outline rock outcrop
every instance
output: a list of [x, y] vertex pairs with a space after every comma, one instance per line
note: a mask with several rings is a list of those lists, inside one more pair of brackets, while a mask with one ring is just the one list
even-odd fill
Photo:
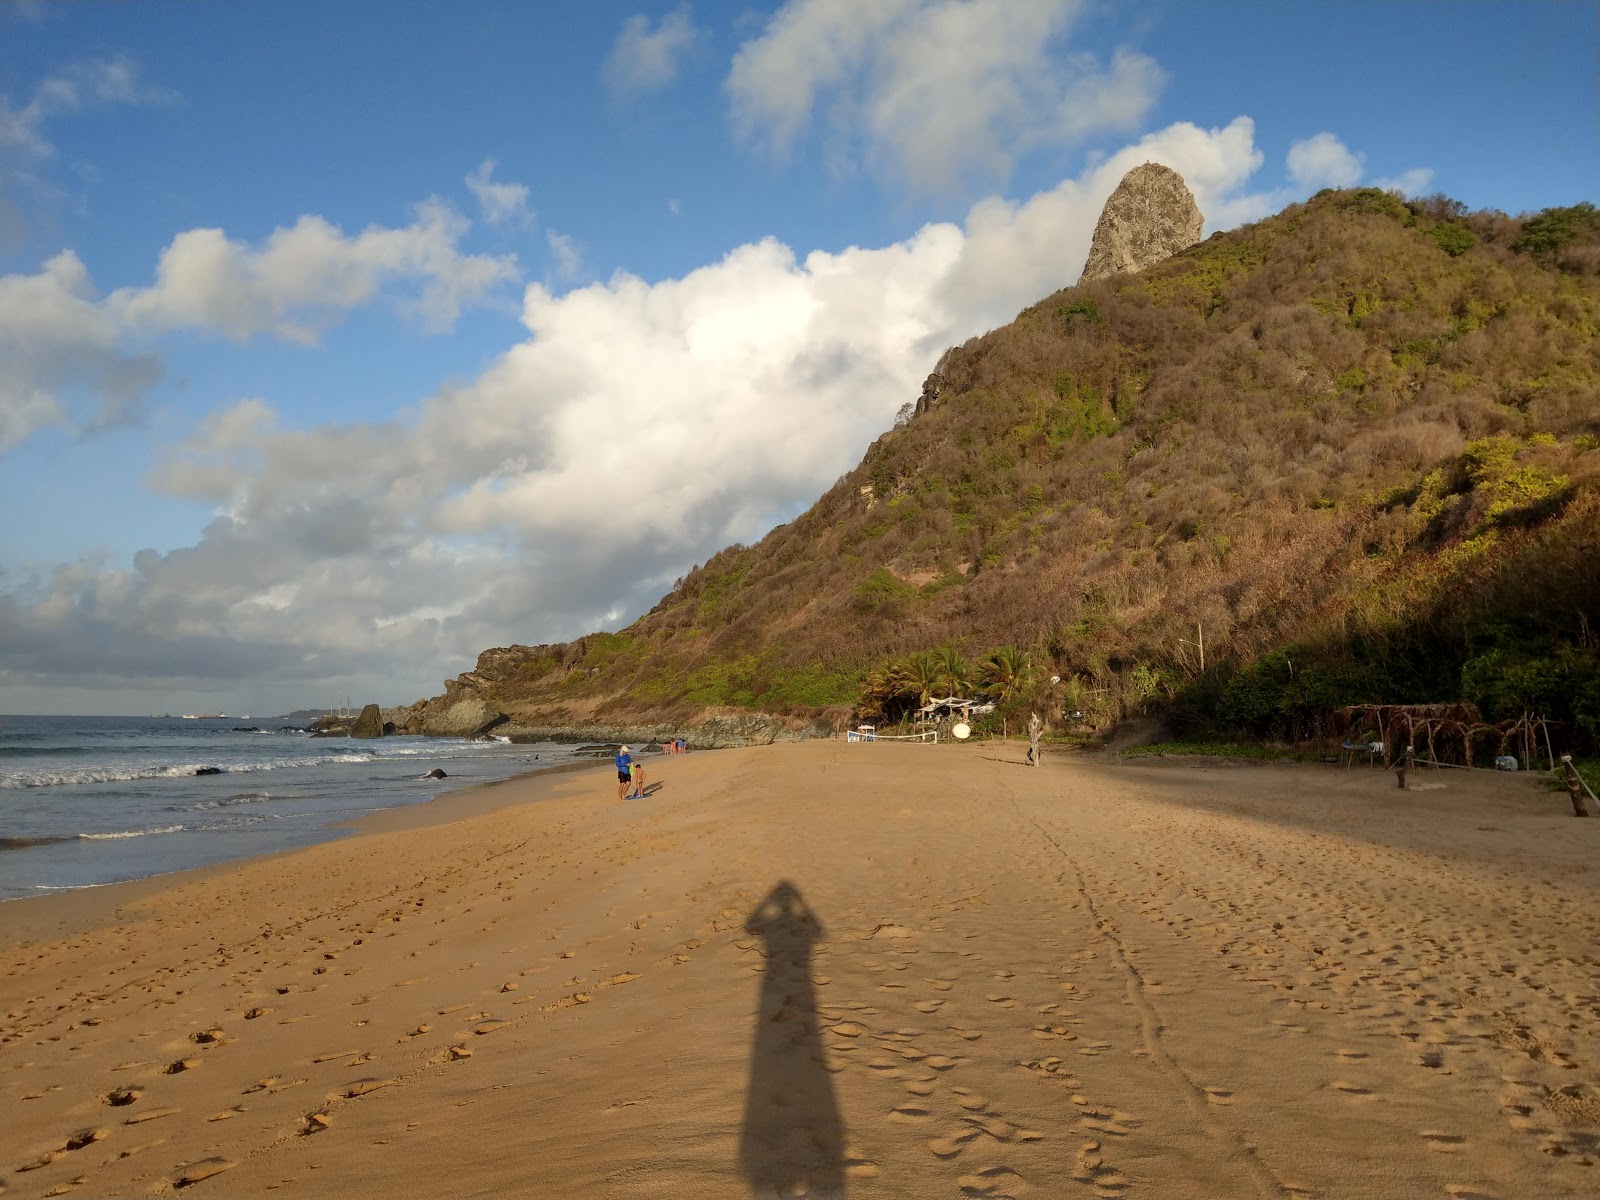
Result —
[[350, 727], [349, 736], [353, 738], [380, 738], [385, 734], [384, 723], [378, 704], [373, 703], [365, 705]]
[[1161, 164], [1148, 162], [1128, 172], [1106, 202], [1096, 226], [1091, 248], [1079, 282], [1088, 282], [1122, 273], [1141, 271], [1200, 241], [1204, 218], [1180, 174]]

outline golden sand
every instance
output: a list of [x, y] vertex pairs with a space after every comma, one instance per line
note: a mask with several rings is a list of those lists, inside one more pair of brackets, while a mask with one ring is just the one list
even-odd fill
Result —
[[651, 760], [652, 799], [620, 803], [606, 770], [518, 780], [369, 818], [352, 838], [261, 860], [4, 907], [0, 1172], [6, 1196], [203, 1196], [831, 1197], [1590, 1197], [1600, 1190], [1599, 820], [1574, 820], [1565, 798], [1524, 777], [1452, 774], [1441, 789], [1402, 793], [1390, 775], [1357, 769], [1111, 764], [1059, 757], [1029, 770], [1014, 746], [845, 745], [834, 741]]

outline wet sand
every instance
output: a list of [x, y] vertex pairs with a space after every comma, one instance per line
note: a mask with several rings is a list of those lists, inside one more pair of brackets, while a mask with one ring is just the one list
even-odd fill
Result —
[[372, 818], [347, 840], [216, 869], [0, 906], [0, 1173], [5, 1195], [732, 1197], [1588, 1197], [1600, 1187], [1600, 820], [1581, 821], [1531, 778], [1449, 773], [1442, 789], [1403, 793], [1380, 771], [1050, 759], [1037, 770], [1020, 766], [1021, 746], [849, 745], [835, 741], [648, 760], [653, 798], [619, 804], [609, 771], [526, 778]]

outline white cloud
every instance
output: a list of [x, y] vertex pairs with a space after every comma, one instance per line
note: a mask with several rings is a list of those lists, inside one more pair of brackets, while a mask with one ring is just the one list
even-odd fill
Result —
[[128, 55], [121, 55], [73, 64], [39, 82], [29, 100], [18, 109], [0, 95], [0, 148], [14, 148], [36, 156], [50, 156], [55, 150], [46, 135], [46, 125], [55, 118], [99, 105], [134, 105], [167, 103], [176, 97], [168, 90], [143, 83], [138, 63]]
[[122, 350], [118, 319], [94, 299], [94, 288], [85, 265], [69, 250], [50, 259], [36, 275], [0, 275], [0, 452], [13, 447], [42, 428], [72, 424], [71, 416], [59, 393], [90, 397], [90, 409], [80, 421], [87, 428], [114, 424], [163, 372], [154, 358]]
[[1292, 143], [1287, 156], [1287, 166], [1290, 179], [1300, 188], [1310, 190], [1325, 187], [1344, 188], [1354, 186], [1362, 177], [1364, 169], [1364, 156], [1350, 151], [1336, 135], [1325, 131]]
[[[43, 168], [57, 153], [48, 128], [60, 118], [88, 109], [116, 105], [153, 105], [175, 101], [175, 93], [143, 82], [137, 61], [125, 55], [74, 63], [41, 80], [27, 99], [19, 103], [0, 93], [0, 253], [23, 246], [30, 228], [30, 209], [51, 207], [60, 197], [59, 189], [47, 180]], [[90, 172], [86, 164], [76, 163], [72, 167], [80, 178]]]
[[832, 126], [846, 143], [834, 153], [857, 157], [917, 190], [947, 191], [970, 177], [1005, 180], [1017, 156], [1037, 147], [1070, 145], [1093, 133], [1137, 127], [1165, 81], [1153, 59], [1122, 48], [1104, 66], [1090, 54], [1069, 50], [1062, 42], [1081, 6], [1080, 0], [1046, 0], [1022, 5], [1008, 0], [883, 0], [869, 5], [847, 0], [790, 0], [736, 53], [726, 85], [737, 134], [782, 156], [810, 126], [819, 103], [829, 103]]
[[535, 222], [535, 217], [529, 206], [529, 188], [522, 184], [494, 182], [491, 176], [496, 165], [494, 158], [488, 158], [466, 177], [465, 182], [479, 204], [484, 219], [492, 226], [502, 229], [531, 228]]
[[112, 688], [145, 672], [210, 680], [219, 671], [324, 693], [331, 678], [354, 679], [383, 700], [411, 699], [489, 645], [564, 638], [649, 606], [684, 568], [732, 541], [749, 541], [816, 498], [918, 392], [942, 349], [995, 325], [1078, 275], [1101, 204], [1127, 169], [1152, 159], [1183, 172], [1215, 227], [1262, 214], [1266, 201], [1245, 186], [1262, 161], [1245, 118], [1217, 130], [1178, 124], [1140, 139], [1079, 176], [1017, 204], [996, 198], [974, 205], [963, 224], [932, 223], [890, 246], [796, 253], [773, 238], [742, 246], [684, 276], [650, 283], [625, 273], [559, 295], [536, 283], [525, 290], [525, 337], [469, 384], [437, 392], [401, 421], [301, 430], [282, 428], [263, 401], [247, 400], [215, 416], [152, 475], [158, 490], [212, 504], [221, 514], [193, 547], [138, 555], [130, 571], [78, 564], [0, 599], [0, 687], [67, 678]]
[[401, 228], [370, 227], [351, 237], [318, 216], [304, 216], [293, 226], [276, 230], [260, 248], [233, 241], [220, 229], [194, 229], [179, 235], [162, 251], [153, 286], [121, 288], [100, 299], [83, 263], [69, 250], [48, 261], [37, 274], [0, 275], [0, 451], [15, 445], [40, 428], [68, 424], [85, 433], [131, 419], [140, 396], [164, 374], [159, 359], [149, 348], [152, 339], [176, 330], [216, 333], [241, 341], [265, 334], [309, 346], [344, 312], [371, 302], [392, 284], [414, 285], [398, 299], [430, 332], [450, 329], [465, 306], [483, 302], [499, 287], [519, 278], [515, 256], [465, 255], [457, 245], [469, 227], [465, 218], [437, 200], [418, 205], [414, 221]]
[[1433, 182], [1434, 172], [1432, 168], [1422, 167], [1408, 170], [1397, 176], [1380, 178], [1373, 181], [1373, 186], [1389, 191], [1395, 191], [1407, 196], [1421, 196]]
[[460, 254], [458, 243], [470, 226], [464, 217], [438, 200], [418, 204], [414, 221], [401, 229], [371, 226], [351, 238], [319, 216], [303, 216], [293, 227], [277, 229], [258, 250], [231, 240], [219, 229], [195, 229], [180, 235], [162, 252], [154, 287], [121, 289], [108, 298], [108, 306], [133, 328], [211, 330], [241, 340], [265, 333], [309, 345], [339, 312], [369, 303], [390, 280], [415, 280], [423, 285], [415, 305], [430, 331], [450, 329], [464, 305], [479, 300], [494, 286], [517, 278], [515, 255], [493, 257]]
[[569, 281], [577, 279], [582, 274], [582, 255], [580, 246], [573, 237], [549, 229], [545, 237], [552, 257], [552, 278], [561, 281]]
[[653, 30], [646, 15], [638, 14], [628, 17], [602, 69], [602, 77], [614, 97], [621, 98], [634, 94], [662, 89], [675, 80], [683, 56], [696, 43], [699, 33], [692, 21], [688, 6], [684, 5], [663, 17]]

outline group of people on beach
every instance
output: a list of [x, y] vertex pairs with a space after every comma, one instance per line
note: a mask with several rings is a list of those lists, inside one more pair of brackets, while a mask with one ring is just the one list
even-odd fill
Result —
[[[628, 746], [622, 745], [614, 759], [619, 785], [619, 800], [645, 798], [645, 773], [641, 765], [633, 759]], [[662, 741], [661, 749], [664, 754], [680, 754], [688, 752], [686, 742], [681, 738]]]

